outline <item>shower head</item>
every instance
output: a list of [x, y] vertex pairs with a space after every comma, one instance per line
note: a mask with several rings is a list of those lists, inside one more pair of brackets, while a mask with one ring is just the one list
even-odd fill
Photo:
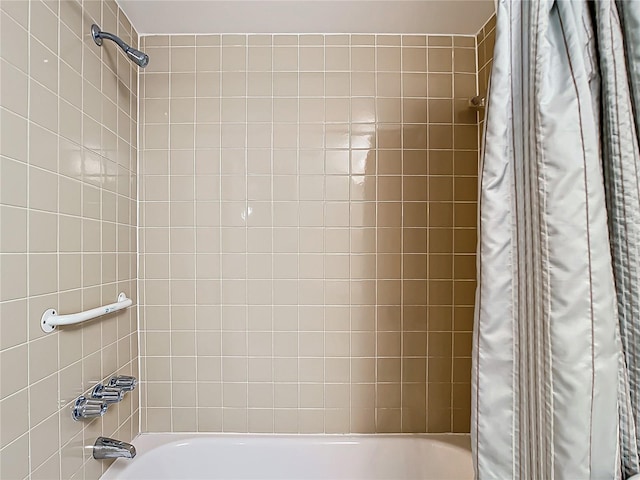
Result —
[[141, 51], [133, 48], [129, 47], [129, 49], [125, 51], [130, 60], [132, 61], [142, 68], [144, 68], [148, 65], [149, 61], [148, 55]]
[[100, 47], [103, 43], [103, 39], [107, 39], [114, 42], [124, 51], [128, 58], [139, 66], [143, 68], [147, 66], [149, 62], [149, 58], [147, 54], [139, 50], [132, 48], [117, 36], [110, 33], [101, 31], [99, 27], [94, 23], [91, 28], [91, 33], [95, 43]]

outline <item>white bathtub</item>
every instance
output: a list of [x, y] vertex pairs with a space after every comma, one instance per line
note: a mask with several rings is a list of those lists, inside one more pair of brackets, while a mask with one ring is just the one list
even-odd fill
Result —
[[221, 434], [141, 434], [133, 442], [137, 449], [137, 456], [132, 460], [118, 459], [100, 479], [105, 480], [163, 480], [263, 479], [330, 480], [348, 479], [439, 480], [473, 480], [473, 470], [467, 435], [247, 435]]

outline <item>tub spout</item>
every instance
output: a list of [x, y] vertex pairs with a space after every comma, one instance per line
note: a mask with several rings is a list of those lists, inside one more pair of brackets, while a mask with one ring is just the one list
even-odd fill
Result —
[[93, 447], [93, 457], [98, 460], [116, 458], [133, 458], [136, 454], [136, 450], [134, 446], [128, 443], [105, 437], [98, 437]]

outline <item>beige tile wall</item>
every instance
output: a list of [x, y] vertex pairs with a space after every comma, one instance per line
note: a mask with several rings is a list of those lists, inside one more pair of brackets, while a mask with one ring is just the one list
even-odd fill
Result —
[[[478, 78], [478, 83], [479, 95], [486, 96], [491, 70], [495, 40], [496, 17], [493, 15], [478, 33], [476, 38], [477, 46]], [[479, 121], [483, 122], [485, 118], [481, 117]]]
[[65, 314], [113, 302], [121, 290], [136, 299], [136, 183], [137, 71], [110, 43], [100, 50], [88, 34], [92, 21], [136, 44], [137, 35], [114, 1], [0, 1], [0, 479], [98, 479], [104, 464], [89, 458], [91, 450], [83, 451], [83, 445], [90, 445], [102, 434], [128, 440], [138, 431], [138, 396], [129, 394], [123, 402], [110, 408], [105, 418], [88, 423], [72, 421], [70, 403], [85, 390], [116, 373], [137, 374], [137, 322], [135, 309], [80, 327], [44, 334], [39, 324], [42, 313], [52, 307]]
[[[493, 52], [495, 40], [495, 34], [496, 18], [494, 14], [478, 33], [476, 38], [477, 46], [478, 82], [478, 87], [479, 95], [486, 98], [493, 58]], [[482, 139], [484, 124], [484, 108], [479, 115], [479, 132], [480, 138], [479, 145], [482, 146]]]
[[143, 431], [308, 432], [402, 432], [469, 431], [470, 336], [474, 293], [477, 151], [477, 120], [467, 101], [476, 91], [475, 38], [378, 35], [209, 35], [205, 36], [151, 36], [140, 39], [153, 61], [141, 76], [141, 165], [140, 276]]

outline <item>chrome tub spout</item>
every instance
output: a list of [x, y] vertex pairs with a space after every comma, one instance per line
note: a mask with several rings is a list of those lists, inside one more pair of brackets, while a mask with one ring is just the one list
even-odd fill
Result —
[[98, 460], [116, 458], [133, 458], [136, 454], [136, 450], [134, 446], [128, 443], [105, 437], [98, 437], [93, 447], [93, 458]]

